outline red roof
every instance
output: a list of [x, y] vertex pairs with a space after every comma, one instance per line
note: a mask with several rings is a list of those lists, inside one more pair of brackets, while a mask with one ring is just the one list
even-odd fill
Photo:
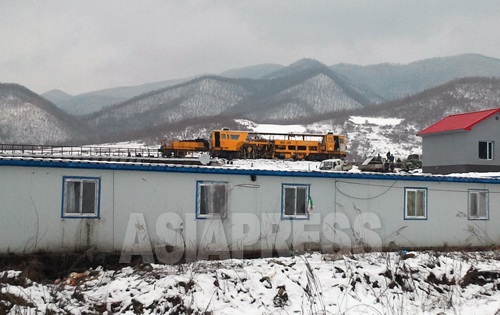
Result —
[[487, 110], [461, 114], [451, 115], [441, 120], [427, 128], [421, 131], [417, 134], [418, 136], [441, 132], [452, 131], [470, 131], [473, 126], [500, 111], [500, 107], [496, 109]]

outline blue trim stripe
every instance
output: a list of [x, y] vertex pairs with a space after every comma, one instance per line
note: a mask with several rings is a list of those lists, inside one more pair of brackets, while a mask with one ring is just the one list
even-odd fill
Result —
[[377, 174], [371, 173], [364, 173], [334, 172], [336, 173], [322, 172], [292, 171], [266, 170], [232, 169], [211, 167], [170, 165], [134, 164], [105, 163], [82, 161], [77, 162], [71, 161], [29, 160], [22, 160], [0, 159], [0, 166], [46, 167], [55, 168], [62, 168], [85, 169], [108, 170], [144, 171], [153, 172], [189, 173], [210, 174], [241, 175], [275, 176], [284, 177], [330, 178], [370, 179], [383, 180], [417, 181], [428, 182], [452, 182], [469, 183], [500, 184], [500, 178], [474, 178], [426, 175]]

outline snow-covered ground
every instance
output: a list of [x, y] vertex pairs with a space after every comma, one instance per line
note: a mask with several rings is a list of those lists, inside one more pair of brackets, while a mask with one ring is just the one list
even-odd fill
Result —
[[255, 169], [260, 170], [278, 170], [301, 171], [310, 171], [319, 170], [320, 162], [314, 161], [299, 161], [281, 160], [277, 159], [273, 160], [269, 159], [258, 159], [252, 160], [236, 159], [229, 162], [232, 164], [224, 165], [224, 167], [233, 168]]
[[349, 120], [354, 123], [357, 124], [372, 124], [382, 126], [386, 125], [390, 125], [394, 126], [399, 124], [405, 119], [393, 118], [389, 118], [371, 117], [355, 116], [351, 116]]
[[126, 266], [118, 270], [104, 270], [100, 268], [76, 275], [71, 286], [63, 280], [60, 284], [49, 283], [43, 284], [30, 281], [19, 271], [0, 271], [0, 312], [8, 314], [231, 314], [468, 314], [500, 314], [500, 253], [496, 251], [480, 252], [429, 252], [404, 252], [321, 255], [316, 253], [287, 257], [238, 260], [204, 261], [179, 265], [144, 265], [133, 267]]

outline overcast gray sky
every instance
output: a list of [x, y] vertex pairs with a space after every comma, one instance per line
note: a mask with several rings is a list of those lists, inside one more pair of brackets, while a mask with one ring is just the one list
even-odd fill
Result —
[[173, 0], [132, 0], [78, 1], [58, 0], [30, 1], [0, 0], [0, 82], [21, 84], [40, 94], [53, 89], [59, 89], [73, 95], [112, 87], [127, 86], [188, 77], [204, 73], [220, 73], [229, 69], [265, 63], [288, 65], [302, 58], [312, 58], [329, 65], [340, 63], [369, 64], [384, 63], [406, 63], [427, 58], [449, 56], [465, 53], [477, 53], [500, 59], [500, 1], [430, 0], [360, 0], [298, 1], [248, 0], [207, 1]]

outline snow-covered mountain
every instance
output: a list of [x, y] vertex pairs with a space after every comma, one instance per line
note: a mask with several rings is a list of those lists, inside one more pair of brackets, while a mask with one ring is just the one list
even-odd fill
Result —
[[336, 112], [361, 108], [368, 103], [361, 95], [347, 86], [327, 67], [319, 63], [313, 63], [312, 67], [292, 65], [279, 70], [281, 74], [273, 79], [264, 80], [242, 79], [232, 79], [215, 76], [206, 76], [168, 88], [152, 92], [102, 110], [84, 118], [87, 122], [104, 137], [119, 135], [125, 140], [133, 134], [146, 134], [148, 130], [156, 129], [166, 133], [176, 126], [197, 124], [201, 121], [211, 122], [215, 117], [230, 119], [248, 119], [258, 122], [268, 122], [281, 123], [297, 122], [302, 119]]
[[177, 123], [181, 123], [185, 128], [201, 119], [210, 118], [220, 115], [225, 111], [239, 102], [252, 92], [244, 84], [228, 79], [207, 76], [187, 83], [148, 94], [111, 107], [88, 116], [86, 120], [91, 127], [99, 131], [102, 136], [106, 137], [110, 135], [120, 135], [124, 136], [122, 140], [127, 140], [132, 134], [143, 133], [147, 134], [149, 130], [160, 128], [166, 132]]
[[340, 84], [330, 77], [320, 72], [318, 74], [304, 81], [300, 84], [293, 86], [278, 93], [270, 98], [267, 102], [277, 104], [274, 106], [270, 106], [262, 110], [247, 114], [246, 117], [253, 120], [271, 122], [291, 120], [296, 120], [301, 118], [339, 111], [362, 108], [364, 105], [357, 101], [348, 94]]
[[27, 89], [21, 86], [13, 84], [0, 84], [0, 142], [12, 144], [51, 144], [55, 143], [64, 144], [79, 143], [87, 141], [93, 137], [91, 133], [83, 123], [59, 109], [53, 104]]

